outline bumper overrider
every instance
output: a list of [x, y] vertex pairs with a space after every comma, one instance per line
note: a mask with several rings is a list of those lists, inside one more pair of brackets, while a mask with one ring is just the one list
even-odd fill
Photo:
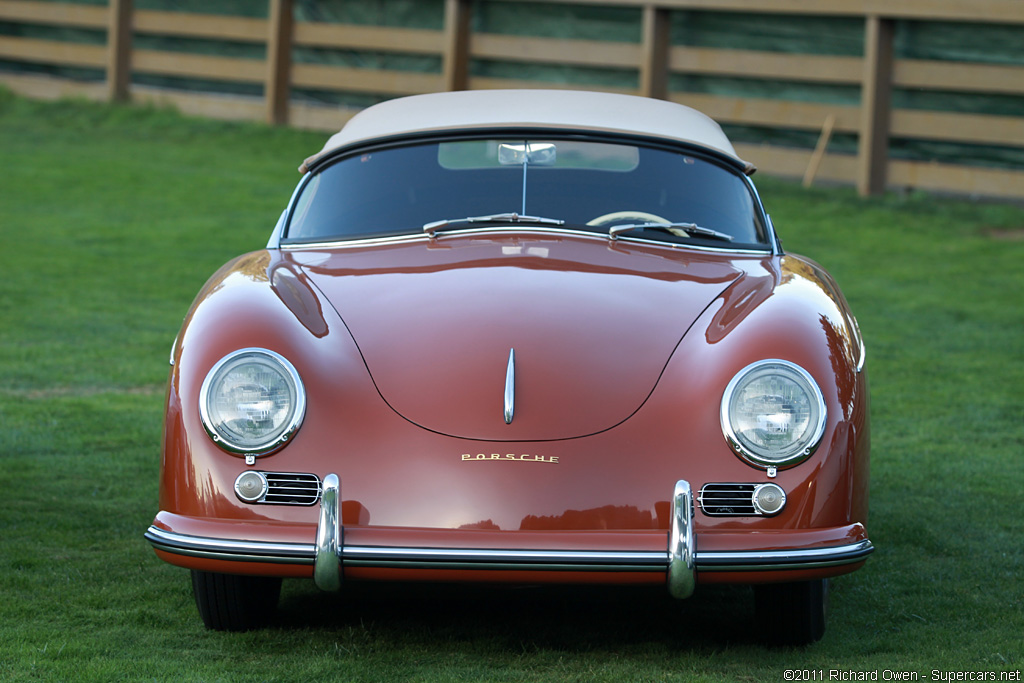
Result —
[[867, 538], [847, 538], [838, 543], [781, 549], [725, 550], [698, 550], [693, 527], [694, 497], [688, 481], [677, 481], [671, 501], [671, 523], [666, 550], [575, 550], [411, 547], [346, 544], [340, 515], [341, 497], [339, 477], [329, 473], [323, 481], [317, 532], [314, 543], [233, 540], [179, 533], [151, 525], [144, 536], [156, 550], [175, 555], [225, 561], [312, 566], [313, 581], [324, 591], [339, 591], [346, 568], [537, 571], [666, 573], [669, 593], [676, 598], [688, 598], [694, 591], [697, 573], [741, 572], [769, 572], [775, 570], [822, 570], [861, 563], [875, 549]]

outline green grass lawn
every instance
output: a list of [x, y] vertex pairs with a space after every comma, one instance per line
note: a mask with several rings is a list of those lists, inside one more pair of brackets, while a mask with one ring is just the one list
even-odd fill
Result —
[[866, 334], [873, 403], [873, 450], [870, 534], [878, 549], [862, 570], [833, 582], [831, 620], [824, 640], [810, 648], [771, 650], [758, 645], [751, 595], [743, 589], [704, 589], [684, 604], [646, 593], [442, 590], [424, 596], [402, 589], [364, 590], [346, 597], [324, 596], [308, 582], [286, 582], [278, 623], [270, 629], [242, 634], [206, 632], [192, 602], [187, 572], [161, 563], [141, 536], [156, 511], [161, 411], [170, 345], [189, 303], [209, 274], [233, 255], [263, 246], [298, 177], [295, 167], [322, 144], [325, 135], [187, 119], [170, 112], [79, 103], [34, 103], [0, 94], [0, 680], [363, 681], [780, 681], [787, 669], [866, 671], [916, 672], [925, 681], [936, 671], [1019, 672], [1024, 661], [1024, 208], [911, 195], [863, 201], [846, 189], [813, 190], [761, 177], [760, 190], [788, 249], [825, 264], [843, 287]]

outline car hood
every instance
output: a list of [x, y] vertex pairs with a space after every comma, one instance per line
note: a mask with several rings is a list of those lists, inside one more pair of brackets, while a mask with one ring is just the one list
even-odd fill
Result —
[[[517, 442], [566, 439], [600, 432], [623, 422], [641, 406], [653, 390], [674, 349], [701, 312], [742, 274], [730, 259], [717, 255], [602, 240], [591, 237], [500, 235], [446, 235], [433, 240], [366, 247], [296, 250], [289, 255], [340, 315], [356, 343], [381, 397], [400, 415], [423, 428], [454, 437], [491, 442]], [[514, 348], [514, 417], [508, 424], [505, 418], [509, 357]]]

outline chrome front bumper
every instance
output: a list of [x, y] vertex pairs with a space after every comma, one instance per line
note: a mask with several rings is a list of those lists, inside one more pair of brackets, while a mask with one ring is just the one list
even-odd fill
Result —
[[336, 475], [330, 474], [324, 478], [314, 562], [314, 582], [324, 591], [335, 591], [340, 588], [344, 565], [356, 566], [446, 569], [474, 569], [596, 571], [664, 571], [668, 564], [668, 589], [674, 597], [685, 598], [691, 595], [695, 586], [692, 520], [693, 510], [693, 497], [690, 485], [684, 480], [677, 482], [672, 500], [672, 524], [668, 552], [583, 551], [399, 548], [343, 546], [343, 529], [339, 521], [340, 499], [340, 481]]
[[152, 525], [144, 536], [156, 549], [173, 554], [220, 560], [285, 564], [312, 565], [314, 582], [325, 591], [337, 591], [341, 587], [344, 567], [531, 571], [666, 572], [668, 590], [675, 598], [687, 598], [693, 593], [697, 572], [738, 572], [827, 568], [863, 561], [874, 549], [867, 539], [830, 546], [784, 550], [697, 551], [693, 528], [694, 500], [690, 485], [684, 480], [677, 481], [672, 498], [671, 523], [667, 548], [661, 551], [482, 549], [345, 545], [340, 515], [341, 505], [340, 480], [331, 473], [324, 478], [316, 541], [312, 544], [301, 543], [227, 540], [180, 534]]

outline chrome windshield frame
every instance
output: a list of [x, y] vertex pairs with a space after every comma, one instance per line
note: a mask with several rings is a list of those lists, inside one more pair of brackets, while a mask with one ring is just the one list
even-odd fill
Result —
[[[414, 237], [413, 233], [422, 230], [423, 223], [409, 225], [409, 233], [359, 236], [352, 238], [338, 236], [304, 240], [287, 237], [298, 199], [313, 177], [328, 167], [346, 159], [382, 150], [417, 145], [461, 141], [528, 137], [632, 145], [691, 155], [726, 169], [741, 179], [751, 197], [754, 217], [764, 233], [765, 244], [744, 243], [744, 247], [711, 247], [700, 245], [680, 245], [692, 249], [738, 253], [781, 255], [782, 249], [770, 218], [745, 167], [713, 150], [676, 141], [650, 137], [567, 129], [523, 128], [485, 129], [404, 136], [362, 143], [349, 148], [337, 150], [317, 162], [306, 171], [291, 196], [286, 209], [268, 241], [267, 248], [301, 248], [312, 245], [318, 246], [376, 242]], [[638, 242], [676, 246], [667, 241], [630, 238]], [[425, 217], [426, 223], [440, 222], [442, 217]], [[567, 229], [579, 235], [588, 231]], [[432, 234], [439, 235], [449, 231], [435, 230]], [[597, 233], [608, 239], [607, 233]], [[459, 228], [460, 233], [469, 228]]]

